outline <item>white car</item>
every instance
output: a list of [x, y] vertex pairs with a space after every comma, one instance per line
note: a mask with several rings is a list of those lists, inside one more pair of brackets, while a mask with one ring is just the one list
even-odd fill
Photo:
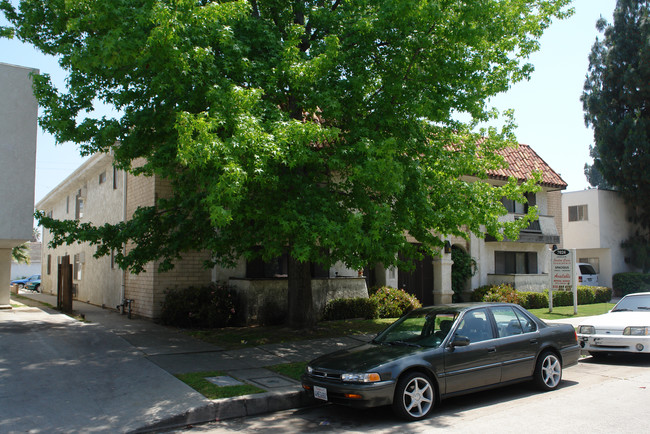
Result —
[[578, 285], [589, 286], [599, 286], [599, 276], [592, 265], [588, 263], [577, 263], [578, 269]]
[[639, 353], [650, 353], [650, 292], [630, 294], [621, 299], [609, 313], [592, 317], [578, 326], [578, 339], [582, 350], [587, 351], [593, 356], [599, 356], [614, 352]]

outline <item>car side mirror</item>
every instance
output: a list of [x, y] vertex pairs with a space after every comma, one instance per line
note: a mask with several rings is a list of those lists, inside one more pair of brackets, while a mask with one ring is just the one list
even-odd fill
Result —
[[460, 347], [467, 346], [471, 343], [469, 338], [465, 336], [455, 335], [454, 338], [450, 344], [451, 347]]

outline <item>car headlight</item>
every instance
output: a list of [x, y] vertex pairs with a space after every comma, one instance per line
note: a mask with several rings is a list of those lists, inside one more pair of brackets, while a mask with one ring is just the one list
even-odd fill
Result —
[[583, 325], [579, 326], [579, 333], [582, 334], [595, 334], [595, 328], [594, 326], [586, 325]]
[[643, 336], [648, 335], [649, 327], [635, 327], [631, 326], [633, 327], [626, 327], [623, 332], [623, 335], [639, 336]]
[[360, 382], [362, 383], [377, 382], [381, 380], [379, 373], [345, 373], [341, 375], [341, 380], [345, 382]]

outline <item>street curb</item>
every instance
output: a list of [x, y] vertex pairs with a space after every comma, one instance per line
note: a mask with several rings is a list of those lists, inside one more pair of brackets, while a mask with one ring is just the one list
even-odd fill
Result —
[[182, 414], [170, 417], [132, 431], [132, 433], [147, 433], [172, 429], [194, 424], [198, 424], [248, 416], [253, 416], [261, 414], [315, 405], [314, 399], [302, 388], [296, 388], [290, 391], [277, 391], [213, 400], [207, 405], [190, 410]]

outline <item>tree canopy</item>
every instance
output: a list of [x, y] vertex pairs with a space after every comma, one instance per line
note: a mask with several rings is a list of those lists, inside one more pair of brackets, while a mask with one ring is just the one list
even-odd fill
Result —
[[[312, 261], [326, 266], [338, 260], [358, 269], [369, 263], [396, 264], [398, 251], [408, 258], [438, 251], [445, 236], [473, 234], [515, 238], [528, 219], [506, 224], [498, 219], [506, 212], [499, 200], [505, 196], [525, 203], [524, 192], [533, 189], [536, 179], [518, 186], [515, 180], [495, 189], [486, 182], [486, 171], [505, 165], [497, 151], [516, 142], [510, 117], [502, 129], [477, 130], [476, 123], [496, 117], [485, 101], [530, 75], [533, 69], [525, 60], [538, 48], [538, 38], [553, 19], [566, 17], [568, 0], [325, 0], [303, 1], [271, 0], [227, 1], [189, 0], [23, 0], [17, 9], [5, 0], [0, 5], [11, 25], [1, 30], [56, 56], [68, 75], [65, 89], [57, 89], [46, 74], [35, 78], [35, 93], [42, 108], [41, 125], [60, 142], [76, 142], [84, 154], [113, 151], [116, 165], [133, 173], [167, 178], [173, 186], [173, 196], [159, 199], [155, 206], [140, 208], [129, 221], [100, 227], [74, 221], [58, 222], [41, 215], [39, 221], [55, 235], [54, 244], [87, 241], [97, 245], [99, 255], [117, 250], [116, 263], [139, 273], [148, 261], [158, 260], [165, 270], [185, 251], [204, 248], [213, 254], [211, 264], [231, 265], [239, 256], [272, 258], [287, 250], [301, 271]], [[93, 117], [92, 109], [100, 102], [116, 109], [116, 116]], [[418, 249], [408, 242], [410, 235], [422, 245]], [[462, 113], [473, 121], [457, 121]]]
[[[631, 219], [640, 226], [643, 230], [625, 244], [635, 252], [631, 257], [644, 259], [649, 254], [640, 254], [639, 249], [647, 251], [650, 244], [648, 233], [650, 226], [650, 180], [647, 175], [650, 162], [650, 2], [643, 0], [618, 0], [612, 25], [602, 18], [595, 25], [604, 36], [602, 40], [597, 39], [589, 57], [589, 68], [582, 97], [586, 125], [594, 128], [594, 143], [591, 154], [594, 159], [593, 166], [586, 165], [585, 172], [592, 184], [615, 189], [622, 193], [630, 206]], [[650, 262], [642, 259], [637, 265], [647, 269]]]

